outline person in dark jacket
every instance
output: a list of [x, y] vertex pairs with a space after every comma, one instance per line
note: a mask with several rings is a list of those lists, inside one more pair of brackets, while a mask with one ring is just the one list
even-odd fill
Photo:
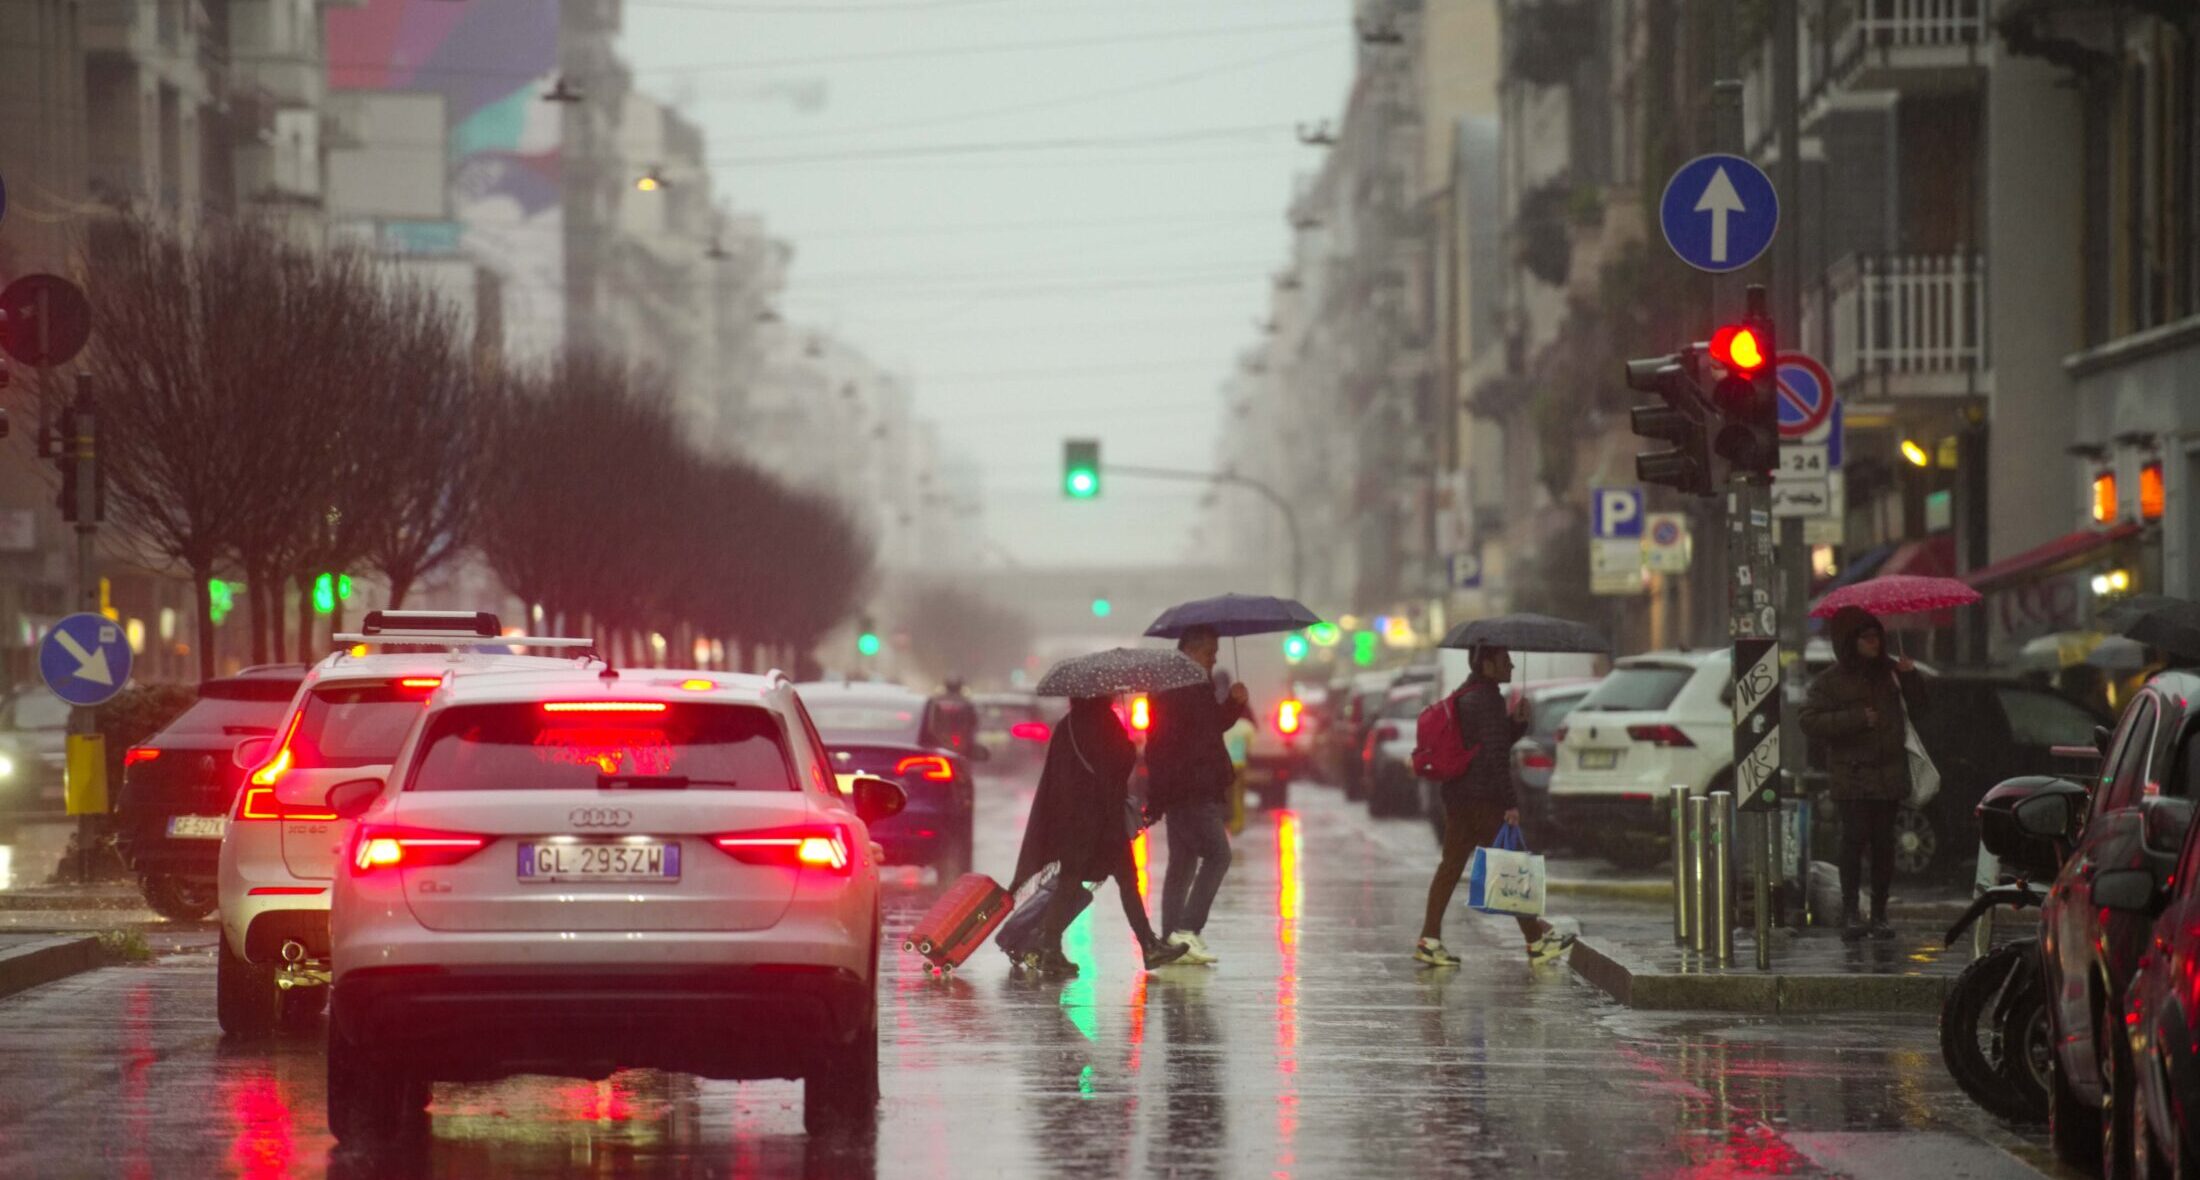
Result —
[[[1799, 719], [1805, 735], [1823, 745], [1830, 773], [1830, 794], [1838, 805], [1842, 828], [1839, 868], [1842, 893], [1844, 938], [1894, 938], [1885, 913], [1894, 870], [1895, 823], [1912, 787], [1906, 743], [1907, 720], [1925, 706], [1922, 683], [1910, 658], [1890, 659], [1885, 652], [1885, 630], [1877, 617], [1852, 605], [1834, 613], [1828, 628], [1837, 663], [1812, 680]], [[1862, 866], [1867, 850], [1871, 861], [1871, 922], [1867, 928], [1858, 913]]]
[[[1220, 696], [1210, 682], [1156, 694], [1151, 701], [1151, 723], [1145, 753], [1149, 774], [1149, 808], [1166, 818], [1169, 859], [1163, 890], [1163, 927], [1171, 944], [1188, 948], [1186, 963], [1211, 964], [1217, 960], [1201, 938], [1215, 895], [1232, 861], [1228, 830], [1231, 786], [1236, 772], [1223, 735], [1241, 718], [1250, 716], [1248, 691], [1239, 683]], [[1179, 650], [1212, 674], [1220, 642], [1214, 630], [1195, 626], [1178, 639]]]
[[[1445, 818], [1441, 860], [1431, 883], [1422, 933], [1414, 952], [1415, 960], [1434, 966], [1457, 966], [1462, 961], [1441, 942], [1442, 920], [1474, 849], [1493, 845], [1502, 825], [1519, 823], [1518, 801], [1511, 771], [1511, 748], [1525, 730], [1508, 712], [1502, 693], [1514, 670], [1508, 650], [1485, 646], [1472, 651], [1473, 670], [1466, 682], [1448, 699], [1461, 740], [1475, 752], [1463, 774], [1440, 785]], [[1546, 962], [1563, 953], [1576, 939], [1537, 917], [1516, 915], [1532, 963]]]
[[1185, 950], [1165, 944], [1155, 934], [1140, 895], [1127, 821], [1128, 779], [1139, 754], [1114, 711], [1109, 697], [1074, 698], [1069, 714], [1053, 731], [1009, 890], [1013, 894], [1051, 865], [1060, 867], [1042, 926], [1039, 968], [1051, 974], [1075, 974], [1078, 967], [1061, 953], [1061, 936], [1078, 912], [1077, 890], [1111, 877], [1115, 880], [1126, 919], [1140, 943], [1147, 968], [1157, 967], [1181, 957]]

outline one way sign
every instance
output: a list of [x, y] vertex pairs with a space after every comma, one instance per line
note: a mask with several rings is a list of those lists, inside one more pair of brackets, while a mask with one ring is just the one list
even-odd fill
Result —
[[112, 698], [128, 681], [132, 666], [132, 653], [121, 626], [99, 614], [80, 613], [64, 617], [47, 635], [39, 650], [39, 665], [42, 680], [62, 700], [74, 706], [96, 706]]

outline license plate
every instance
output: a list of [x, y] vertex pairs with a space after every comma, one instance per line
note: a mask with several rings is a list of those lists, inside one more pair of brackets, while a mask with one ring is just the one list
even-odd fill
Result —
[[1618, 759], [1618, 751], [1605, 750], [1607, 751], [1582, 751], [1579, 755], [1579, 767], [1584, 770], [1609, 770], [1616, 767]]
[[596, 880], [601, 881], [676, 880], [680, 877], [680, 845], [655, 841], [520, 843], [517, 870], [520, 881]]
[[173, 838], [210, 839], [221, 839], [225, 833], [226, 816], [179, 815], [171, 817], [166, 833]]

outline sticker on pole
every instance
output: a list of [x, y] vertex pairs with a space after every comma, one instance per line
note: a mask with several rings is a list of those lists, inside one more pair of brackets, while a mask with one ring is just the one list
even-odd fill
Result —
[[1669, 246], [1685, 262], [1697, 269], [1718, 274], [1736, 270], [1756, 260], [1771, 243], [1779, 221], [1778, 199], [1769, 177], [1743, 156], [1712, 154], [1693, 159], [1677, 170], [1665, 188], [1660, 206], [1661, 228]]
[[1779, 434], [1784, 439], [1801, 439], [1808, 436], [1827, 420], [1835, 403], [1834, 384], [1827, 370], [1812, 357], [1798, 352], [1782, 352], [1777, 356], [1775, 372]]
[[132, 653], [121, 625], [96, 613], [77, 613], [63, 618], [49, 631], [39, 649], [39, 670], [44, 683], [62, 700], [74, 706], [96, 706], [112, 698], [128, 681], [132, 667]]

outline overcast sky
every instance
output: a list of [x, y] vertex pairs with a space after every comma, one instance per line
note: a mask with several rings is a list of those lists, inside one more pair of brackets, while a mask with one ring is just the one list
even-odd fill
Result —
[[[1294, 178], [1319, 162], [1292, 129], [1336, 114], [1350, 75], [1349, 0], [626, 0], [625, 48], [643, 90], [676, 103], [706, 129], [719, 192], [797, 248], [786, 310], [792, 320], [826, 326], [914, 384], [919, 411], [983, 466], [990, 535], [1027, 565], [1179, 561], [1201, 492], [1196, 487], [1111, 480], [1102, 504], [1064, 504], [1057, 489], [1062, 438], [1100, 437], [1105, 462], [1210, 467], [1223, 377], [1252, 340], [1272, 274], [1289, 255], [1285, 211]], [[822, 81], [824, 105], [804, 111], [789, 92]]]

